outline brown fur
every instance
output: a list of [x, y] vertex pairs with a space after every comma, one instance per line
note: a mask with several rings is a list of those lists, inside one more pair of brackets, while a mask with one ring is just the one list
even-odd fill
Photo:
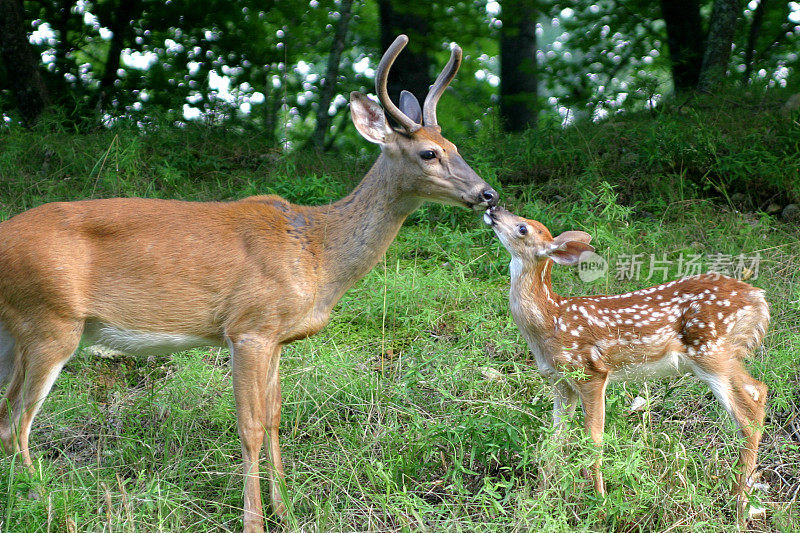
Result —
[[[259, 456], [266, 430], [268, 438], [268, 472], [273, 508], [279, 517], [286, 513], [278, 488], [284, 473], [278, 440], [281, 400], [278, 366], [282, 346], [320, 331], [341, 295], [379, 261], [406, 219], [425, 199], [474, 208], [496, 202], [496, 193], [469, 167], [436, 127], [401, 133], [389, 129], [380, 106], [356, 92], [351, 101], [353, 119], [362, 135], [382, 145], [382, 154], [358, 186], [348, 197], [329, 205], [311, 207], [294, 205], [276, 196], [259, 196], [228, 203], [203, 203], [131, 198], [54, 203], [39, 206], [0, 224], [0, 379], [8, 382], [0, 407], [0, 441], [8, 452], [21, 452], [24, 464], [31, 466], [28, 441], [32, 420], [64, 363], [73, 354], [82, 336], [114, 343], [135, 352], [205, 345], [228, 345], [232, 350], [234, 390], [245, 474], [244, 524], [246, 532], [264, 530], [259, 478]], [[419, 155], [426, 150], [436, 151], [436, 160], [425, 160]]]

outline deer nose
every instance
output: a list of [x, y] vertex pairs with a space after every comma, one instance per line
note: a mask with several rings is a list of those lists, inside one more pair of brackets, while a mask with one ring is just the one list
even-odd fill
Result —
[[486, 188], [481, 194], [482, 199], [490, 206], [494, 206], [497, 204], [499, 195], [495, 190], [491, 188]]

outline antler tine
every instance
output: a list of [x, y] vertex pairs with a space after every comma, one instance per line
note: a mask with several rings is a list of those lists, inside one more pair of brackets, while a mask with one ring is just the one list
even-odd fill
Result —
[[394, 41], [384, 54], [380, 61], [376, 71], [375, 81], [378, 98], [385, 111], [401, 125], [407, 132], [412, 133], [421, 128], [421, 125], [412, 120], [399, 109], [391, 100], [388, 94], [387, 86], [388, 74], [390, 69], [396, 58], [408, 42], [408, 37], [402, 33]]
[[456, 74], [460, 66], [462, 57], [462, 49], [457, 45], [452, 48], [450, 60], [442, 71], [429, 91], [424, 103], [423, 111], [424, 123], [427, 126], [437, 126], [436, 108], [439, 99]]

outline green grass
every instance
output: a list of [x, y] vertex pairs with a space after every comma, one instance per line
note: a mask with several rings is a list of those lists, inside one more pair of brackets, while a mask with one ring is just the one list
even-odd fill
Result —
[[[609, 387], [603, 468], [609, 496], [601, 502], [579, 471], [596, 457], [575, 420], [568, 445], [557, 447], [550, 438], [551, 397], [508, 313], [508, 256], [479, 218], [466, 211], [429, 205], [411, 217], [384, 261], [343, 297], [323, 332], [285, 348], [281, 367], [284, 403], [281, 427], [291, 531], [736, 531], [735, 507], [729, 492], [738, 445], [733, 426], [706, 386], [690, 379]], [[169, 357], [97, 359], [80, 352], [68, 363], [33, 426], [32, 451], [39, 460], [32, 477], [11, 456], [0, 460], [0, 531], [239, 531], [243, 482], [227, 351], [195, 350]], [[534, 140], [488, 139], [485, 146], [461, 149], [479, 172], [500, 187], [507, 207], [543, 222], [554, 232], [581, 228], [593, 234], [598, 252], [609, 258], [633, 254], [762, 254], [759, 276], [750, 282], [766, 290], [773, 318], [765, 344], [748, 365], [754, 376], [770, 385], [769, 415], [758, 461], [769, 488], [760, 498], [772, 508], [766, 519], [748, 524], [751, 531], [795, 531], [799, 529], [800, 447], [800, 229], [761, 212], [736, 212], [722, 196], [704, 197], [696, 187], [691, 194], [634, 200], [624, 191], [626, 159], [568, 176], [568, 169], [528, 186], [513, 182], [514, 170], [558, 157], [555, 148], [512, 150]], [[338, 156], [303, 158], [260, 153], [257, 141], [214, 130], [159, 131], [148, 137], [124, 130], [81, 136], [55, 132], [10, 132], [0, 159], [0, 200], [4, 217], [48, 200], [120, 195], [221, 199], [274, 191], [301, 202], [322, 202], [345, 194], [373, 159]], [[614, 280], [614, 272], [587, 286], [572, 269], [555, 268], [554, 285], [564, 295], [623, 291], [648, 286], [648, 281]], [[668, 146], [672, 130], [649, 127], [640, 143]], [[583, 135], [616, 136], [620, 126], [613, 123], [606, 129], [591, 125]], [[644, 411], [630, 412], [632, 398], [641, 395], [649, 400]], [[586, 162], [598, 157], [591, 146], [573, 147]], [[515, 155], [499, 163], [497, 153], [504, 150]], [[631, 140], [635, 157], [647, 157]], [[560, 139], [565, 143], [578, 134], [574, 130]], [[655, 173], [652, 182], [670, 178]]]

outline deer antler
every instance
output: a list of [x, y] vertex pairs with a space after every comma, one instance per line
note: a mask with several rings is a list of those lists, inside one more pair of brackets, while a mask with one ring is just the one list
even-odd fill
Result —
[[413, 133], [422, 127], [406, 115], [393, 103], [389, 97], [387, 89], [387, 81], [389, 71], [396, 58], [408, 42], [408, 37], [402, 33], [395, 40], [382, 57], [377, 68], [375, 80], [378, 98], [386, 113], [396, 120], [408, 133]]
[[423, 113], [424, 123], [427, 126], [438, 126], [436, 114], [436, 108], [439, 99], [447, 87], [454, 78], [460, 66], [462, 57], [462, 49], [456, 45], [451, 52], [451, 58], [430, 89], [424, 103]]

